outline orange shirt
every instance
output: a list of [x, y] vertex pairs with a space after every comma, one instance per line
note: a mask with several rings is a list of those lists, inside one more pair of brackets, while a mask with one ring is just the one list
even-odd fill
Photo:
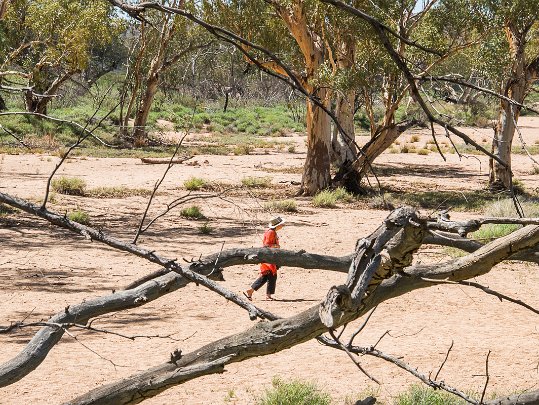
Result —
[[[270, 248], [280, 248], [279, 241], [276, 231], [273, 229], [269, 229], [265, 231], [263, 238], [263, 246]], [[267, 263], [260, 263], [260, 274], [266, 273], [270, 270], [275, 276], [277, 273], [277, 267], [275, 264]]]

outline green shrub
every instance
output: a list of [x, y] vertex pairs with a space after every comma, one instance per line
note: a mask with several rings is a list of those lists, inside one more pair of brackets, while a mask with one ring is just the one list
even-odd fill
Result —
[[183, 217], [191, 219], [204, 219], [205, 217], [202, 213], [199, 207], [195, 205], [196, 206], [187, 207], [181, 210], [180, 215]]
[[271, 177], [246, 177], [241, 180], [242, 185], [243, 185], [249, 188], [266, 188], [270, 186], [271, 184]]
[[353, 195], [348, 192], [344, 187], [339, 187], [332, 191], [336, 197], [338, 201], [350, 202], [354, 200], [355, 199]]
[[286, 200], [272, 200], [264, 204], [264, 209], [271, 212], [297, 212], [297, 206], [296, 201], [288, 199]]
[[315, 384], [298, 380], [291, 380], [286, 382], [277, 377], [272, 380], [272, 388], [267, 390], [262, 398], [259, 398], [258, 405], [327, 405], [331, 404], [331, 397], [326, 393], [317, 388]]
[[84, 196], [85, 194], [86, 184], [84, 180], [77, 178], [61, 177], [57, 179], [53, 179], [51, 184], [52, 190], [60, 194], [80, 196]]
[[417, 150], [417, 154], [420, 155], [428, 155], [430, 152], [430, 150], [425, 148], [420, 148], [422, 149]]
[[194, 191], [202, 189], [207, 183], [206, 179], [195, 177], [191, 177], [184, 182], [184, 186], [187, 190]]
[[3, 216], [7, 216], [10, 214], [14, 213], [16, 210], [13, 208], [7, 205], [0, 203], [0, 217]]
[[416, 385], [412, 385], [407, 392], [401, 394], [395, 399], [394, 405], [462, 405], [467, 404], [467, 402], [447, 392], [433, 389], [425, 386]]
[[152, 191], [148, 189], [140, 188], [130, 188], [123, 186], [115, 186], [113, 187], [99, 187], [86, 190], [84, 195], [87, 197], [100, 198], [124, 198], [134, 196], [147, 196], [151, 195]]
[[337, 198], [333, 192], [329, 190], [323, 190], [314, 196], [312, 202], [315, 207], [324, 208], [332, 208], [336, 207]]
[[[520, 228], [522, 225], [508, 224], [485, 224], [477, 231], [472, 234], [473, 238], [484, 241], [489, 241], [509, 234]], [[496, 217], [517, 218], [518, 216], [515, 209], [513, 200], [509, 198], [496, 201], [486, 206], [485, 211], [485, 216], [490, 217]], [[539, 217], [539, 205], [537, 202], [521, 200], [521, 206], [524, 212], [527, 217]]]
[[76, 222], [83, 225], [89, 225], [90, 221], [90, 217], [88, 213], [82, 210], [78, 209], [67, 214], [67, 218], [72, 221]]
[[211, 234], [213, 231], [213, 227], [208, 224], [210, 223], [207, 222], [205, 223], [199, 227], [200, 232], [203, 234]]
[[350, 202], [354, 200], [354, 196], [347, 192], [342, 186], [334, 190], [324, 190], [320, 192], [314, 197], [312, 202], [315, 207], [330, 208], [336, 207], [337, 200], [338, 201]]

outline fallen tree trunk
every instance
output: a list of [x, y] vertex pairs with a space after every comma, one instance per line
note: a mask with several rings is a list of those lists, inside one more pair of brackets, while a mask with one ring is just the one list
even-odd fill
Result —
[[[100, 387], [69, 402], [71, 404], [128, 404], [140, 402], [149, 396], [153, 396], [176, 384], [175, 373], [183, 367], [193, 364], [206, 364], [227, 357], [226, 364], [240, 361], [253, 357], [271, 354], [307, 341], [327, 331], [327, 327], [321, 322], [319, 315], [319, 306], [315, 306], [291, 318], [261, 323], [243, 332], [213, 342], [179, 358], [167, 362], [118, 382]], [[404, 274], [397, 274], [385, 281], [364, 300], [364, 305], [356, 312], [346, 312], [337, 320], [336, 327], [356, 319], [380, 303], [419, 288], [432, 286], [432, 282], [424, 279], [438, 279], [463, 280], [487, 273], [496, 264], [506, 259], [516, 252], [529, 248], [539, 242], [539, 226], [528, 226], [477, 250], [464, 258], [454, 260], [445, 264], [429, 266], [415, 266], [406, 270]]]

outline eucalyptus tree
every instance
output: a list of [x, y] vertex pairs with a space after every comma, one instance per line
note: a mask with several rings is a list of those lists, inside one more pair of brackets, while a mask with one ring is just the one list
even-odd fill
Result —
[[[133, 107], [136, 103], [134, 114], [133, 141], [136, 146], [147, 145], [147, 123], [153, 102], [161, 84], [163, 75], [172, 68], [187, 55], [197, 49], [209, 46], [210, 42], [207, 36], [199, 28], [180, 16], [151, 11], [136, 28], [138, 38], [135, 42], [135, 48], [137, 55], [132, 62], [131, 71], [133, 72], [131, 97], [125, 114], [124, 131], [127, 127], [126, 122], [131, 116]], [[178, 0], [168, 1], [164, 0], [161, 4], [171, 7], [180, 7], [194, 12], [197, 2], [191, 1]]]
[[503, 74], [499, 83], [499, 92], [507, 98], [500, 100], [499, 111], [492, 148], [494, 154], [507, 163], [506, 168], [491, 158], [489, 184], [492, 190], [508, 189], [512, 186], [511, 163], [511, 149], [514, 136], [523, 104], [533, 82], [539, 78], [539, 0], [522, 0], [510, 1], [486, 0], [483, 4], [492, 14], [492, 18], [506, 43], [498, 48], [503, 52], [497, 53], [498, 60], [505, 61]]
[[27, 111], [46, 113], [48, 103], [57, 93], [60, 88], [68, 79], [88, 66], [91, 56], [91, 49], [111, 42], [113, 38], [119, 34], [123, 28], [122, 22], [114, 13], [114, 8], [106, 2], [85, 1], [73, 2], [57, 0], [14, 0], [9, 3], [1, 22], [6, 44], [6, 54], [0, 62], [0, 72], [4, 72], [3, 77], [12, 77], [18, 84], [25, 83], [24, 92], [24, 99]]

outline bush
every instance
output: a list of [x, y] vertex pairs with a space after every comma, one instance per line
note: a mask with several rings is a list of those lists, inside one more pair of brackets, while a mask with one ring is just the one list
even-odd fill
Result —
[[396, 399], [394, 403], [396, 405], [462, 405], [467, 404], [467, 402], [447, 392], [435, 390], [428, 387], [417, 385], [412, 385], [407, 392], [400, 394]]
[[332, 191], [333, 192], [338, 201], [351, 202], [355, 199], [353, 195], [348, 192], [344, 187], [339, 187]]
[[336, 207], [337, 198], [336, 197], [331, 190], [324, 190], [315, 195], [312, 201], [312, 202], [315, 207], [326, 208], [332, 208]]
[[337, 201], [341, 201], [348, 202], [353, 201], [354, 197], [343, 188], [340, 187], [334, 190], [324, 190], [320, 192], [313, 198], [312, 202], [315, 207], [328, 208], [332, 208], [336, 207]]
[[293, 200], [273, 200], [268, 202], [264, 204], [264, 209], [271, 212], [297, 212], [297, 203]]
[[272, 380], [272, 388], [267, 390], [264, 396], [258, 401], [258, 405], [329, 405], [331, 402], [331, 397], [326, 393], [317, 388], [315, 384], [298, 380], [293, 380], [286, 382], [277, 377]]
[[207, 222], [200, 226], [199, 229], [202, 234], [209, 234], [213, 232], [213, 227], [210, 226], [208, 222]]
[[0, 216], [7, 216], [10, 214], [14, 213], [16, 210], [13, 208], [7, 205], [0, 203]]
[[[522, 227], [521, 225], [509, 224], [485, 224], [477, 231], [472, 234], [474, 238], [479, 240], [488, 241], [507, 235]], [[490, 217], [495, 217], [518, 218], [512, 198], [505, 199], [496, 201], [488, 205], [485, 210], [485, 216]], [[527, 217], [539, 217], [539, 204], [532, 201], [521, 201], [521, 205], [524, 212]]]
[[86, 184], [84, 180], [77, 178], [60, 177], [59, 179], [53, 179], [51, 184], [52, 190], [60, 194], [80, 196], [84, 196], [85, 194]]
[[249, 188], [266, 188], [270, 186], [271, 184], [271, 178], [269, 177], [246, 177], [241, 180], [242, 185], [243, 185]]
[[187, 190], [194, 191], [202, 189], [207, 183], [205, 179], [196, 177], [191, 177], [184, 182], [184, 186]]
[[76, 222], [83, 225], [89, 225], [90, 221], [90, 217], [88, 213], [82, 210], [78, 209], [69, 213], [68, 212], [67, 218], [72, 221]]
[[183, 217], [191, 219], [204, 219], [205, 217], [198, 206], [190, 206], [192, 207], [187, 207], [181, 210], [180, 215]]

